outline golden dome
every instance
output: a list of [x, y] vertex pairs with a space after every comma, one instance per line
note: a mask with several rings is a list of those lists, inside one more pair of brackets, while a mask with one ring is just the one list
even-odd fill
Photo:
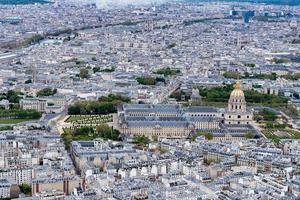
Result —
[[234, 86], [235, 89], [232, 91], [230, 97], [244, 97], [244, 93], [241, 89], [241, 82], [238, 80], [237, 80], [235, 85]]

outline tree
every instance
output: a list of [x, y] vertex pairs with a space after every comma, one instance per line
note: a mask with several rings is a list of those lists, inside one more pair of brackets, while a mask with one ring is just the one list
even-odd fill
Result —
[[119, 139], [120, 132], [118, 130], [114, 130], [111, 126], [110, 128], [107, 124], [101, 124], [96, 127], [96, 130], [97, 136], [101, 137], [105, 139], [108, 139], [118, 141]]
[[79, 77], [83, 79], [85, 79], [89, 78], [89, 71], [87, 69], [83, 68], [80, 69]]
[[212, 140], [213, 138], [213, 134], [211, 133], [204, 133], [205, 138], [208, 140]]
[[244, 137], [248, 139], [252, 139], [256, 136], [251, 132], [247, 132]]
[[287, 63], [291, 61], [290, 60], [286, 58], [272, 58], [271, 62], [277, 64]]
[[93, 70], [94, 73], [96, 73], [100, 71], [100, 67], [94, 67]]
[[96, 132], [99, 136], [104, 137], [102, 136], [109, 135], [111, 133], [112, 129], [106, 124], [101, 124], [96, 127]]
[[57, 93], [57, 89], [53, 89], [52, 91], [52, 88], [45, 88], [41, 90], [36, 93], [36, 96], [40, 97], [43, 96], [51, 96]]
[[168, 152], [168, 149], [166, 149], [161, 147], [159, 148], [160, 154], [164, 154]]
[[240, 73], [239, 72], [229, 71], [227, 72], [226, 72], [222, 75], [226, 78], [237, 79], [240, 77]]
[[21, 98], [19, 96], [20, 93], [16, 92], [12, 90], [9, 90], [6, 95], [7, 101], [8, 99], [10, 103], [19, 103], [19, 102]]
[[275, 121], [277, 118], [277, 114], [274, 112], [268, 109], [264, 109], [260, 111], [259, 114], [262, 115], [264, 120], [267, 121]]
[[91, 127], [86, 126], [84, 127], [76, 128], [73, 133], [75, 136], [83, 135], [87, 135], [94, 134], [94, 129]]
[[165, 68], [158, 69], [156, 72], [153, 73], [160, 74], [161, 74], [165, 76], [170, 76], [175, 75], [181, 72], [179, 71], [181, 70], [172, 69], [169, 67]]
[[137, 77], [136, 79], [139, 84], [146, 85], [155, 85], [157, 81], [156, 80], [154, 77], [149, 76], [146, 76], [142, 77]]
[[21, 192], [22, 192], [27, 195], [30, 195], [31, 191], [31, 186], [29, 184], [25, 183], [24, 182], [21, 186], [20, 184], [20, 188]]
[[80, 107], [75, 105], [71, 105], [68, 109], [68, 114], [72, 115], [76, 115], [80, 114]]
[[257, 66], [253, 63], [245, 63], [244, 66], [253, 68], [253, 67]]
[[209, 132], [200, 132], [202, 131], [199, 132], [192, 136], [191, 140], [194, 141], [195, 141], [197, 137], [202, 136], [204, 136], [206, 140], [212, 140], [213, 138], [213, 134]]
[[133, 139], [133, 143], [137, 144], [139, 146], [143, 146], [143, 147], [149, 144], [150, 143], [150, 139], [146, 136], [144, 135], [138, 136], [140, 135], [135, 135]]
[[32, 83], [32, 81], [33, 80], [29, 79], [25, 81], [25, 85], [26, 84]]
[[158, 141], [158, 136], [152, 136], [152, 138], [153, 142], [157, 143]]
[[300, 97], [298, 93], [294, 92], [293, 95], [294, 98], [299, 99], [300, 99]]
[[99, 71], [101, 72], [114, 72], [115, 71], [115, 67], [110, 67], [112, 68], [106, 68]]
[[99, 98], [98, 101], [86, 101], [76, 102], [68, 108], [68, 113], [71, 115], [75, 115], [79, 114], [83, 115], [88, 114], [103, 114], [116, 113], [118, 105], [122, 104], [124, 102], [129, 103], [130, 99], [129, 98], [118, 95], [112, 94], [107, 95], [109, 96], [104, 96]]

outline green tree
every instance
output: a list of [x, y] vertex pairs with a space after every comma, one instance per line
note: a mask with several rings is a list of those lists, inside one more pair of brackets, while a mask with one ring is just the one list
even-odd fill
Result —
[[281, 64], [290, 62], [290, 60], [286, 58], [272, 58], [271, 62], [277, 64]]
[[268, 109], [264, 109], [260, 111], [259, 114], [262, 115], [264, 120], [267, 121], [275, 121], [277, 118], [277, 114], [274, 112]]
[[98, 135], [104, 137], [102, 136], [108, 135], [112, 132], [112, 128], [110, 127], [106, 124], [101, 124], [96, 127], [96, 131]]
[[205, 138], [208, 140], [212, 140], [213, 138], [213, 134], [211, 133], [204, 133]]
[[76, 128], [73, 132], [74, 135], [76, 136], [89, 135], [93, 135], [94, 133], [94, 129], [91, 127], [86, 126], [84, 127]]
[[87, 69], [83, 68], [81, 68], [80, 71], [79, 76], [81, 79], [85, 79], [89, 78], [89, 71]]
[[13, 91], [14, 90], [9, 90], [6, 95], [7, 100], [11, 103], [19, 103], [19, 102], [21, 98], [19, 95], [21, 94], [21, 93]]
[[141, 146], [145, 147], [146, 146], [150, 143], [150, 140], [147, 136], [143, 135], [135, 135], [133, 139], [133, 143], [138, 145]]
[[25, 183], [24, 182], [21, 186], [20, 184], [20, 188], [21, 192], [22, 192], [27, 195], [30, 195], [31, 193], [31, 186], [29, 184]]
[[153, 142], [157, 143], [158, 141], [158, 136], [152, 136], [152, 138]]
[[36, 93], [36, 96], [40, 97], [43, 96], [51, 96], [57, 93], [57, 89], [47, 88], [45, 88], [41, 90]]
[[226, 72], [222, 75], [226, 78], [237, 79], [242, 76], [240, 74], [239, 72], [231, 71], [227, 71], [229, 72]]
[[156, 78], [149, 76], [145, 76], [143, 77], [137, 77], [136, 79], [139, 84], [146, 85], [155, 85], [157, 83]]
[[204, 136], [206, 140], [212, 140], [213, 138], [213, 134], [209, 132], [200, 132], [202, 131], [199, 132], [192, 136], [191, 140], [194, 141], [196, 140], [196, 138], [203, 135]]
[[181, 72], [179, 71], [181, 70], [172, 69], [170, 67], [164, 68], [159, 69], [154, 73], [159, 74], [166, 76], [170, 76], [175, 75]]
[[110, 67], [112, 68], [106, 68], [99, 71], [101, 72], [114, 72], [115, 71], [115, 67]]
[[29, 84], [33, 82], [32, 81], [31, 79], [28, 80], [27, 81], [26, 79], [25, 84]]
[[255, 135], [251, 132], [247, 132], [245, 135], [245, 138], [249, 139], [253, 139]]
[[93, 70], [94, 73], [96, 73], [100, 71], [100, 67], [94, 67]]
[[130, 100], [129, 98], [118, 95], [112, 94], [107, 95], [109, 96], [101, 97], [97, 100], [99, 101], [86, 101], [76, 102], [68, 108], [68, 113], [71, 115], [75, 115], [82, 114], [80, 115], [91, 114], [103, 114], [116, 113], [118, 105], [119, 105], [125, 102], [127, 103], [131, 101]]
[[111, 140], [118, 141], [119, 139], [120, 132], [118, 130], [114, 130], [111, 126], [110, 128], [107, 124], [101, 124], [96, 127], [96, 130], [97, 136], [101, 137], [105, 139], [109, 139]]

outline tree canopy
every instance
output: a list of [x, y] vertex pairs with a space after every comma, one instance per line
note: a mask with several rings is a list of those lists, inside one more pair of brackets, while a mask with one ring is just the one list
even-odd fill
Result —
[[80, 70], [79, 76], [81, 79], [85, 79], [89, 78], [89, 73], [88, 69], [82, 68]]
[[150, 142], [150, 140], [147, 136], [143, 135], [135, 135], [133, 139], [133, 143], [138, 144], [136, 145], [144, 147], [147, 146]]
[[[263, 94], [258, 92], [254, 90], [245, 90], [244, 92], [246, 100], [249, 103], [255, 103], [268, 106], [275, 106], [273, 107], [280, 106], [287, 106], [288, 100], [286, 97], [273, 95], [269, 94]], [[199, 88], [199, 92], [201, 96], [203, 101], [212, 102], [223, 102], [228, 100], [233, 89], [233, 85], [226, 85], [226, 86], [211, 88]]]
[[175, 75], [181, 72], [179, 71], [181, 70], [176, 69], [172, 69], [169, 67], [165, 68], [158, 69], [156, 72], [153, 73], [160, 74], [166, 76], [170, 76]]
[[96, 114], [105, 114], [116, 113], [117, 111], [117, 106], [124, 102], [126, 103], [130, 102], [130, 99], [119, 95], [111, 94], [105, 97], [100, 97], [98, 101], [82, 101], [76, 102], [68, 108], [68, 114], [73, 115], [77, 115]]
[[57, 93], [57, 89], [47, 88], [45, 88], [41, 90], [36, 93], [36, 96], [40, 97], [43, 96], [51, 96]]
[[30, 195], [31, 193], [31, 186], [29, 184], [23, 183], [24, 184], [20, 185], [20, 189], [21, 191], [22, 192], [27, 195]]
[[156, 78], [149, 76], [146, 76], [142, 77], [137, 77], [136, 79], [139, 84], [146, 85], [156, 85], [157, 81], [156, 82]]

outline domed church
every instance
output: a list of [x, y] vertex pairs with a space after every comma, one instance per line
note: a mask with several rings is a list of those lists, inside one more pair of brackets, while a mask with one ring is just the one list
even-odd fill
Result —
[[196, 106], [184, 107], [177, 104], [125, 104], [119, 107], [118, 117], [121, 134], [132, 135], [143, 135], [170, 138], [187, 138], [192, 133], [200, 131], [211, 132], [216, 140], [240, 140], [245, 139], [244, 135], [249, 132], [253, 133], [255, 136], [260, 135], [253, 125], [253, 112], [247, 109], [244, 93], [241, 88], [241, 83], [238, 79], [228, 101], [228, 109]]
[[225, 121], [224, 119], [225, 124], [251, 124], [251, 123], [253, 119], [253, 114], [251, 111], [247, 110], [245, 97], [243, 92], [241, 88], [241, 83], [239, 79], [235, 84], [234, 88], [235, 88], [231, 93], [230, 97], [228, 101], [228, 107], [224, 115]]

